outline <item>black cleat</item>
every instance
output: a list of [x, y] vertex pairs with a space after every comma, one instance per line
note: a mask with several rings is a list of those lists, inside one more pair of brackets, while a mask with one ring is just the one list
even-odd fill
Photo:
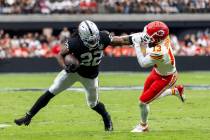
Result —
[[14, 122], [18, 125], [20, 126], [24, 124], [26, 126], [28, 126], [30, 124], [31, 120], [31, 119], [30, 115], [26, 114], [25, 116], [18, 119], [15, 119]]
[[107, 114], [103, 119], [105, 131], [113, 131], [113, 126], [111, 118], [109, 114]]

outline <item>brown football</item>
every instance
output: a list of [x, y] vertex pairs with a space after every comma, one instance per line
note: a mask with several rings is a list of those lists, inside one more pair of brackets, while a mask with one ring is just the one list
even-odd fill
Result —
[[76, 64], [74, 65], [79, 65], [79, 61], [74, 55], [70, 54], [66, 55], [64, 59], [65, 65]]

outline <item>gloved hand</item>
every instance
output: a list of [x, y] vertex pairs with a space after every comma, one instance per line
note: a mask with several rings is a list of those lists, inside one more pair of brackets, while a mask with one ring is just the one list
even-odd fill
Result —
[[144, 33], [142, 32], [137, 32], [139, 33], [135, 33], [130, 35], [132, 38], [131, 37], [133, 45], [136, 44], [141, 44], [142, 40], [143, 42]]

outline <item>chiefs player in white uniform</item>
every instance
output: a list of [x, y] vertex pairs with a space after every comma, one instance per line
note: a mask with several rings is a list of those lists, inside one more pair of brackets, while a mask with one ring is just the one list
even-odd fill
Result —
[[[135, 48], [137, 56], [138, 61], [141, 67], [147, 67], [154, 66], [150, 74], [147, 78], [145, 82], [143, 91], [140, 97], [139, 96], [141, 114], [141, 118], [140, 123], [130, 132], [143, 132], [148, 131], [148, 119], [149, 107], [149, 103], [158, 98], [163, 97], [169, 95], [177, 95], [184, 103], [184, 88], [182, 85], [174, 86], [177, 79], [177, 72], [175, 62], [175, 60], [170, 43], [169, 32], [167, 25], [162, 22], [158, 21], [154, 21], [146, 25], [143, 32], [134, 34], [132, 36], [132, 42]], [[146, 45], [146, 53], [145, 57], [141, 47]]]

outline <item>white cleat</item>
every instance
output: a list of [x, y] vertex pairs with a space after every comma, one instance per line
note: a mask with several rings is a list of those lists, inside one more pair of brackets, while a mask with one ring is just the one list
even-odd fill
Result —
[[148, 132], [149, 131], [148, 126], [148, 124], [142, 125], [144, 124], [139, 123], [141, 124], [139, 124], [130, 132], [139, 133], [144, 132]]

